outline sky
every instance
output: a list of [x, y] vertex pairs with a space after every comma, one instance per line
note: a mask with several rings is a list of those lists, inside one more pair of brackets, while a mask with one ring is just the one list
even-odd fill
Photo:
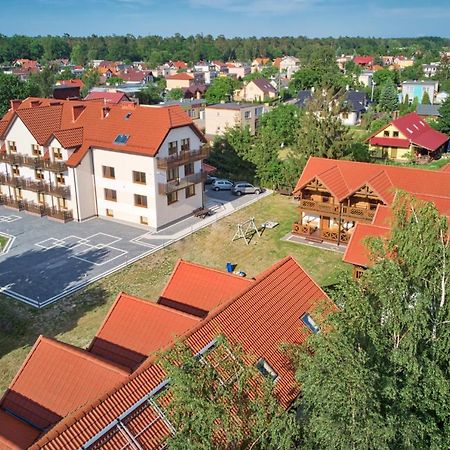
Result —
[[298, 0], [64, 0], [0, 0], [1, 21], [0, 34], [59, 35], [67, 33], [73, 36], [123, 34], [168, 36], [178, 33], [183, 35], [198, 34], [224, 35], [228, 37], [239, 36], [297, 36], [318, 37], [335, 36], [400, 37], [433, 36], [450, 37], [450, 8], [447, 0]]

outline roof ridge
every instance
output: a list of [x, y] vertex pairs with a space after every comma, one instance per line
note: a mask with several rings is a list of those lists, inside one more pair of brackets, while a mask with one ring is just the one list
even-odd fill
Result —
[[[181, 258], [179, 259], [180, 265], [185, 264], [190, 266], [194, 266], [205, 270], [215, 272], [225, 276], [231, 277], [235, 278], [237, 276], [235, 275], [213, 267], [210, 267], [202, 265], [202, 264], [191, 261], [189, 261], [185, 260]], [[239, 277], [242, 279], [248, 281], [252, 283], [251, 279], [247, 278]]]

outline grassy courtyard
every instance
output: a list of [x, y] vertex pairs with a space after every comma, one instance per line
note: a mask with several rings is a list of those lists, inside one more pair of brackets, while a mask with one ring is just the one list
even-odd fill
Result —
[[[177, 259], [181, 258], [224, 270], [227, 260], [237, 265], [236, 269], [244, 271], [250, 276], [254, 276], [284, 256], [291, 255], [323, 286], [333, 283], [339, 271], [348, 268], [341, 261], [341, 254], [302, 245], [281, 241], [281, 237], [288, 233], [297, 215], [296, 203], [291, 199], [277, 195], [273, 195], [231, 215], [157, 253], [145, 258], [123, 270], [99, 281], [76, 294], [42, 310], [37, 310], [0, 295], [0, 393], [4, 391], [17, 371], [38, 336], [43, 334], [80, 347], [86, 347], [93, 337], [118, 293], [122, 291], [155, 301], [169, 277]], [[238, 223], [254, 216], [258, 225], [268, 220], [273, 220], [281, 223], [277, 228], [265, 230], [261, 238], [254, 237], [250, 245], [246, 246], [242, 240], [231, 242]]]

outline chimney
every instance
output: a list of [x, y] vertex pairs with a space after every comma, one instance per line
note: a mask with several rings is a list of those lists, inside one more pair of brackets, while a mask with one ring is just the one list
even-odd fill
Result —
[[84, 110], [87, 107], [84, 105], [73, 105], [72, 108], [72, 118], [73, 122], [75, 122]]
[[14, 111], [16, 111], [21, 104], [22, 102], [22, 100], [16, 99], [12, 100], [10, 102], [11, 109]]

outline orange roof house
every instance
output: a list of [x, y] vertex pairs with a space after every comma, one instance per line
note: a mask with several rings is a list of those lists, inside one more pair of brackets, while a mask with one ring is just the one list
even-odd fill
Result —
[[167, 90], [189, 88], [195, 81], [194, 75], [186, 72], [178, 73], [166, 77], [166, 86]]
[[450, 216], [450, 171], [436, 171], [405, 167], [310, 157], [294, 189], [294, 196], [299, 200], [300, 218], [293, 226], [293, 233], [312, 241], [326, 241], [341, 245], [348, 245], [343, 260], [359, 267], [368, 267], [370, 263], [363, 241], [367, 235], [386, 236], [389, 232], [391, 225], [391, 208], [398, 190], [405, 191], [424, 201], [432, 202], [443, 215]]
[[369, 150], [374, 157], [385, 158], [407, 161], [410, 157], [423, 158], [421, 157], [434, 158], [439, 157], [441, 153], [444, 149], [450, 138], [446, 135], [435, 130], [416, 113], [414, 112], [400, 117], [392, 121], [371, 135], [367, 140], [369, 144]]
[[[176, 335], [172, 320], [165, 320], [162, 314], [173, 314], [182, 338], [195, 354], [204, 354], [215, 351], [218, 335], [224, 335], [230, 344], [230, 352], [234, 345], [240, 345], [246, 353], [264, 361], [276, 375], [275, 393], [283, 406], [287, 407], [299, 393], [288, 356], [280, 350], [280, 343], [299, 343], [304, 341], [311, 332], [317, 332], [317, 328], [311, 327], [311, 318], [321, 311], [325, 313], [335, 307], [322, 290], [291, 257], [285, 257], [252, 281], [243, 282], [240, 289], [235, 285], [219, 305], [214, 306], [205, 318], [199, 319], [161, 305], [153, 305], [155, 318], [142, 300], [120, 294], [90, 347], [93, 352], [98, 337], [114, 340], [116, 346], [130, 347], [144, 354], [153, 344], [140, 342], [143, 338], [152, 341], [155, 347], [166, 344], [171, 333]], [[101, 350], [105, 358], [81, 350], [77, 352], [105, 367], [93, 369], [86, 361], [73, 368], [73, 360], [47, 350], [41, 360], [37, 360], [29, 376], [18, 374], [10, 389], [14, 389], [19, 379], [24, 378], [20, 392], [39, 402], [54, 414], [59, 423], [46, 429], [38, 428], [30, 421], [22, 437], [15, 438], [16, 448], [46, 449], [113, 448], [131, 448], [160, 449], [169, 434], [175, 431], [164, 413], [165, 406], [159, 399], [163, 392], [170, 392], [170, 383], [154, 353], [147, 357], [133, 373], [129, 374], [110, 362], [115, 358], [107, 354], [108, 348]], [[231, 282], [233, 275], [225, 274], [222, 279], [217, 271], [179, 262], [168, 285], [181, 276], [189, 287], [192, 273], [192, 289], [206, 287], [209, 279], [213, 280], [212, 290]], [[4, 414], [16, 430], [24, 426], [20, 418], [27, 417], [36, 409], [35, 404], [28, 402], [13, 410], [7, 410], [0, 403], [0, 420]], [[11, 441], [11, 433], [0, 426], [0, 447]], [[97, 386], [105, 377], [112, 382]], [[42, 368], [46, 379], [42, 380], [38, 368]], [[180, 299], [186, 303], [192, 295], [188, 290], [186, 299]], [[39, 347], [46, 338], [40, 338], [35, 348]], [[82, 387], [74, 381], [78, 377], [83, 383]], [[145, 324], [150, 324], [151, 331], [145, 330]], [[30, 376], [34, 376], [35, 384], [30, 383]], [[160, 320], [160, 328], [152, 328]], [[60, 396], [52, 396], [53, 388]], [[54, 380], [54, 375], [61, 376], [61, 380]], [[94, 371], [105, 370], [105, 375]], [[37, 432], [41, 435], [36, 442]], [[32, 355], [26, 361], [35, 359]], [[80, 401], [74, 401], [76, 394]]]

